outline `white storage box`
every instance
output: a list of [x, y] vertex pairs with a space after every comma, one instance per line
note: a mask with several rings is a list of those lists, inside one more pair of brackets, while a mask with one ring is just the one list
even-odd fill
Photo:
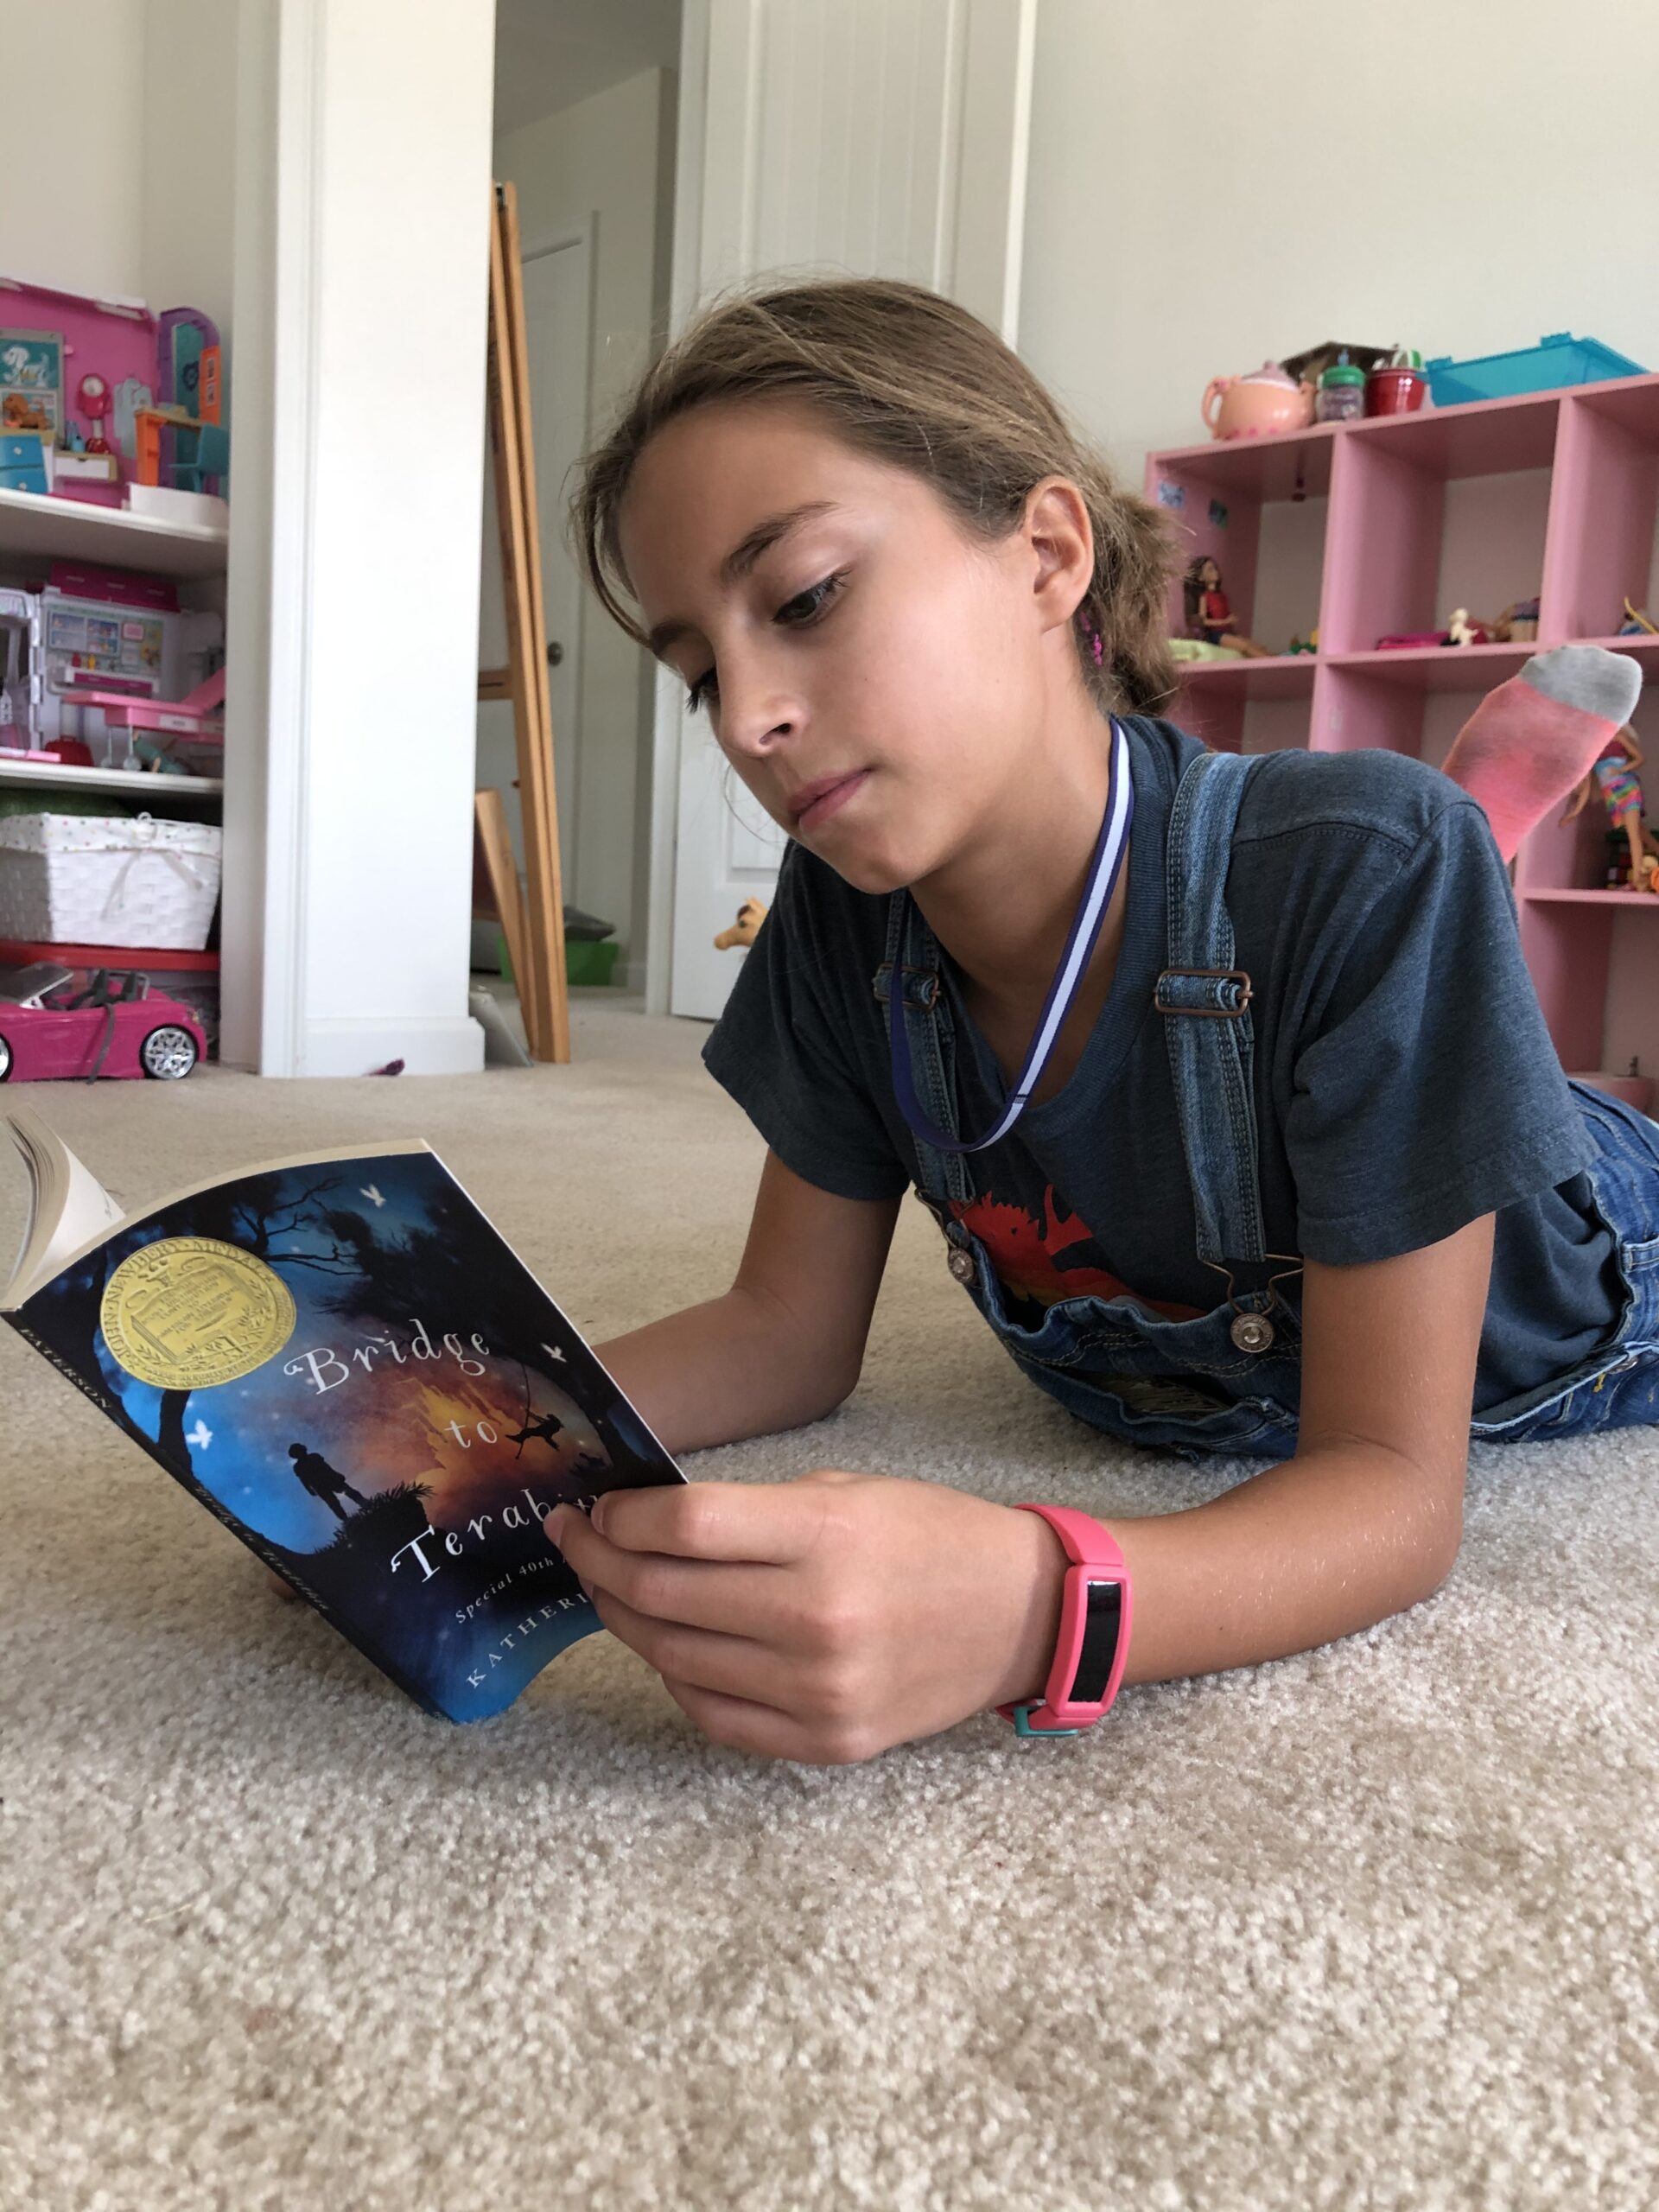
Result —
[[0, 818], [0, 937], [63, 944], [199, 950], [206, 945], [219, 889], [223, 832], [217, 825], [167, 820], [60, 815], [44, 811]]

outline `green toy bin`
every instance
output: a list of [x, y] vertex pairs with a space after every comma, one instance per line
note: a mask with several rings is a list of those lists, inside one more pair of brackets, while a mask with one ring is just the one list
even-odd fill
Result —
[[[613, 972], [621, 947], [615, 942], [567, 939], [564, 951], [567, 985], [612, 986], [614, 980]], [[505, 979], [513, 982], [513, 971], [504, 933], [498, 936], [499, 971]]]

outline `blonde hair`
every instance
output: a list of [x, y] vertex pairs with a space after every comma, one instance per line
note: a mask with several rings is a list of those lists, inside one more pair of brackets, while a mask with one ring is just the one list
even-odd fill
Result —
[[[646, 634], [621, 601], [632, 589], [618, 545], [619, 514], [635, 465], [649, 438], [672, 419], [700, 405], [762, 397], [788, 398], [811, 407], [847, 445], [927, 481], [970, 534], [988, 542], [1003, 538], [1020, 522], [1031, 488], [1056, 474], [1075, 481], [1087, 505], [1093, 535], [1094, 571], [1073, 629], [1085, 685], [1103, 711], [1157, 711], [1173, 695], [1177, 677], [1168, 649], [1166, 593], [1176, 556], [1159, 511], [1119, 485], [1104, 457], [1067, 419], [1037, 377], [983, 322], [949, 299], [907, 282], [834, 277], [727, 293], [709, 305], [644, 375], [601, 443], [583, 458], [568, 515], [580, 565], [598, 598], [623, 629], [643, 645]], [[1090, 631], [1101, 639], [1097, 663]]]

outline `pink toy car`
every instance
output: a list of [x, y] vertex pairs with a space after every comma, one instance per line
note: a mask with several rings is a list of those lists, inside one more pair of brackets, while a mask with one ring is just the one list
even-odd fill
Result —
[[188, 1075], [207, 1052], [207, 1039], [194, 1013], [174, 999], [152, 992], [143, 973], [99, 969], [87, 988], [75, 992], [72, 969], [42, 962], [21, 969], [0, 969], [0, 1081], [143, 1077], [174, 1081]]

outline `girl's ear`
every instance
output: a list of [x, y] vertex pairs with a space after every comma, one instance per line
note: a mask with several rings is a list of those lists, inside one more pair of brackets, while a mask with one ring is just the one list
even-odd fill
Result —
[[1058, 475], [1044, 478], [1027, 496], [1023, 531], [1033, 554], [1033, 589], [1046, 628], [1070, 622], [1094, 578], [1094, 551], [1092, 527], [1084, 498], [1074, 480]]

